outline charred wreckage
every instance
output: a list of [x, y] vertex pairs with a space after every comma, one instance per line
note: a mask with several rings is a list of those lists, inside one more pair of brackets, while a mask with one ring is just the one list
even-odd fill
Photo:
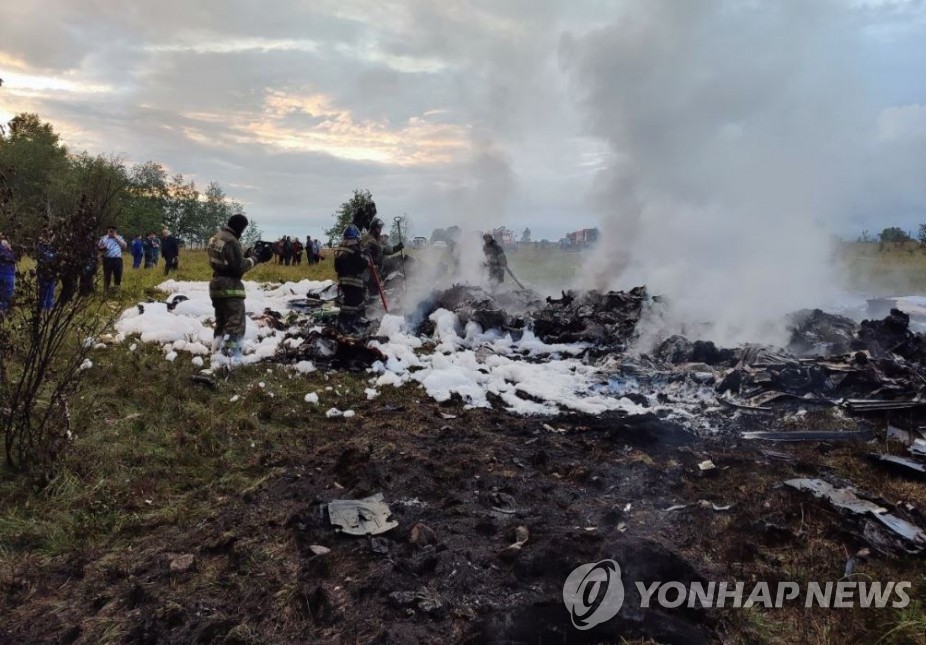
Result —
[[[791, 337], [785, 347], [750, 345], [734, 348], [718, 347], [712, 342], [671, 335], [644, 353], [633, 351], [642, 323], [660, 309], [661, 301], [640, 287], [627, 291], [563, 291], [559, 297], [542, 297], [527, 289], [495, 293], [468, 285], [455, 285], [427, 296], [405, 319], [426, 343], [437, 334], [432, 314], [441, 308], [453, 312], [461, 330], [471, 323], [516, 339], [529, 332], [548, 345], [571, 344], [580, 348], [577, 357], [598, 369], [602, 390], [611, 396], [628, 398], [657, 417], [675, 419], [694, 434], [704, 437], [734, 437], [766, 447], [777, 442], [871, 442], [880, 436], [881, 451], [873, 449], [867, 456], [873, 463], [909, 480], [926, 480], [926, 335], [912, 331], [908, 314], [892, 308], [884, 318], [860, 322], [814, 309], [793, 313], [786, 322]], [[847, 482], [809, 478], [782, 482], [783, 488], [814, 496], [843, 512], [863, 541], [881, 552], [926, 553], [926, 519], [914, 507], [869, 502]], [[294, 303], [299, 311], [314, 313], [299, 334], [299, 344], [282, 342], [275, 359], [286, 364], [307, 360], [334, 369], [363, 370], [384, 359], [374, 336], [342, 336], [320, 311], [337, 296], [330, 286]], [[815, 429], [811, 420], [824, 411], [841, 429]], [[542, 361], [557, 357], [523, 356], [524, 361]], [[894, 455], [882, 450], [888, 439]]]

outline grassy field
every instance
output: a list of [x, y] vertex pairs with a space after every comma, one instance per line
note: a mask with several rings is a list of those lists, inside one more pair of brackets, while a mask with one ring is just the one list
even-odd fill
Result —
[[868, 293], [888, 295], [915, 295], [926, 294], [926, 250], [913, 243], [901, 245], [873, 243], [851, 243], [843, 245], [837, 257], [844, 271], [845, 284], [848, 288]]
[[[716, 480], [691, 480], [685, 474], [707, 456], [690, 450], [667, 454], [594, 444], [581, 430], [556, 438], [546, 450], [566, 466], [538, 466], [524, 480], [524, 456], [499, 458], [500, 451], [535, 440], [540, 422], [437, 405], [412, 386], [383, 389], [379, 400], [366, 401], [367, 375], [333, 371], [298, 375], [279, 366], [261, 365], [240, 369], [213, 389], [190, 382], [197, 370], [186, 353], [169, 363], [155, 345], [141, 345], [132, 352], [123, 344], [96, 351], [74, 408], [74, 442], [50, 484], [35, 482], [0, 470], [0, 595], [10, 611], [21, 607], [78, 630], [65, 641], [118, 642], [144, 639], [127, 631], [152, 611], [163, 625], [182, 609], [187, 616], [227, 597], [248, 606], [267, 605], [274, 614], [259, 627], [243, 625], [236, 641], [227, 625], [226, 642], [278, 642], [270, 629], [317, 622], [311, 593], [301, 597], [304, 572], [291, 570], [307, 557], [293, 527], [309, 521], [273, 506], [293, 497], [283, 483], [312, 482], [312, 495], [334, 495], [356, 471], [341, 464], [344, 454], [373, 454], [368, 474], [371, 490], [389, 486], [412, 470], [409, 441], [422, 445], [411, 460], [428, 460], [432, 480], [418, 482], [440, 504], [446, 481], [460, 482], [457, 495], [469, 494], [475, 465], [443, 465], [455, 452], [472, 451], [479, 470], [502, 487], [516, 481], [530, 488], [570, 485], [573, 498], [604, 495], [593, 481], [616, 467], [629, 482], [638, 470], [653, 478], [633, 494], [658, 486], [696, 507], [700, 498], [725, 499], [757, 522], [765, 504], [790, 504], [776, 487], [788, 465], [756, 466], [749, 455], [717, 446], [711, 456], [725, 473]], [[695, 563], [722, 574], [777, 576], [782, 565], [794, 579], [809, 579], [841, 567], [846, 557], [841, 536], [833, 534], [833, 518], [804, 508], [792, 519], [807, 549], [779, 545], [743, 560], [751, 528], [720, 512], [687, 526], [666, 521], [662, 502], [628, 533], [677, 535]], [[922, 598], [926, 577], [921, 562], [911, 560], [905, 573], [896, 562], [883, 571], [916, 579], [916, 602], [910, 608], [873, 615], [862, 612], [741, 612], [724, 621], [723, 633], [729, 642], [845, 642], [848, 634], [873, 642], [926, 643]], [[911, 292], [923, 290], [926, 253], [916, 250], [848, 247], [842, 256], [857, 285]], [[512, 266], [527, 283], [577, 268], [581, 255], [521, 252], [511, 255]], [[113, 313], [151, 297], [163, 299], [155, 287], [164, 280], [163, 271], [126, 269], [122, 290], [109, 296]], [[867, 447], [844, 447], [822, 453], [807, 445], [793, 469], [824, 461], [827, 468], [854, 479]], [[260, 266], [246, 277], [260, 282], [333, 278], [331, 257], [315, 267]], [[195, 577], [169, 577], [163, 559], [180, 550], [196, 552], [200, 568]], [[184, 252], [175, 280], [206, 280], [210, 274], [204, 252]], [[916, 499], [920, 488], [893, 483], [889, 489], [898, 499]], [[357, 410], [353, 423], [324, 416], [328, 407]], [[322, 402], [316, 407], [303, 401], [308, 392], [318, 392]], [[531, 526], [532, 538], [542, 540], [547, 527]], [[549, 457], [542, 451], [535, 455], [540, 465]], [[0, 642], [4, 642], [4, 620], [0, 620]], [[369, 558], [365, 541], [357, 550]], [[309, 506], [314, 497], [296, 501]]]
[[[841, 246], [835, 258], [842, 270], [843, 286], [848, 289], [868, 293], [891, 294], [926, 294], [926, 251], [911, 243], [905, 246], [886, 245], [882, 250], [877, 243], [851, 243]], [[543, 285], [548, 287], [565, 288], [572, 286], [587, 256], [582, 253], [563, 252], [559, 250], [519, 249], [508, 254], [510, 266], [519, 279], [527, 285]], [[260, 265], [247, 275], [247, 279], [262, 282], [276, 282], [305, 279], [320, 280], [335, 278], [331, 251], [327, 251], [325, 260], [316, 265], [286, 266], [269, 263]], [[157, 269], [133, 270], [128, 260], [122, 289], [117, 299], [127, 306], [154, 293], [150, 291], [164, 280], [162, 262]], [[181, 257], [180, 270], [171, 274], [173, 280], [208, 280], [211, 274], [204, 251], [184, 251]]]
[[[323, 261], [314, 265], [287, 266], [270, 263], [260, 264], [247, 274], [245, 279], [260, 282], [275, 282], [296, 281], [305, 279], [322, 280], [335, 278], [331, 251], [327, 252]], [[125, 260], [125, 267], [121, 291], [110, 295], [112, 299], [127, 306], [151, 296], [163, 299], [164, 294], [156, 291], [156, 286], [168, 278], [164, 277], [163, 260], [156, 269], [131, 269], [131, 259], [127, 256]], [[180, 281], [208, 281], [211, 276], [211, 271], [205, 251], [198, 250], [181, 251], [179, 269], [171, 273], [169, 278]]]

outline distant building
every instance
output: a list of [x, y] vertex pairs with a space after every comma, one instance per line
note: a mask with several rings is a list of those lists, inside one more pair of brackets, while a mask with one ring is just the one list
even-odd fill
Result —
[[575, 248], [581, 248], [589, 246], [598, 241], [599, 235], [599, 230], [596, 228], [588, 228], [572, 232], [567, 234], [565, 239], [567, 240], [569, 246]]
[[491, 232], [497, 242], [504, 247], [511, 247], [517, 244], [514, 232], [509, 229], [505, 226], [497, 227]]

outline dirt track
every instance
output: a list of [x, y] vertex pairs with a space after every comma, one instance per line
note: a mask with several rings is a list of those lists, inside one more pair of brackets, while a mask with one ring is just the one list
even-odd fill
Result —
[[[577, 565], [612, 557], [622, 565], [629, 607], [633, 605], [633, 581], [840, 578], [847, 554], [862, 546], [842, 530], [843, 520], [822, 503], [774, 487], [789, 476], [834, 474], [854, 463], [869, 480], [856, 483], [902, 495], [904, 484], [870, 468], [852, 445], [792, 444], [774, 449], [794, 456], [790, 461], [763, 456], [757, 443], [697, 438], [680, 426], [654, 417], [567, 417], [539, 420], [427, 403], [404, 407], [373, 401], [358, 408], [357, 424], [333, 419], [288, 448], [259, 452], [254, 464], [268, 475], [262, 484], [235, 497], [216, 499], [211, 518], [190, 526], [155, 525], [130, 540], [131, 549], [92, 552], [58, 561], [43, 570], [14, 571], [4, 583], [2, 634], [9, 642], [422, 642], [525, 643], [598, 642], [637, 637], [681, 644], [758, 637], [734, 610], [623, 610], [616, 619], [584, 633], [573, 629], [562, 601], [562, 583]], [[381, 491], [400, 526], [378, 538], [338, 536], [325, 517], [324, 504], [333, 499], [363, 497]], [[923, 572], [922, 560], [874, 557], [859, 568], [878, 579]], [[827, 621], [826, 634], [849, 637], [879, 617], [872, 613]], [[777, 610], [803, 627], [812, 637], [814, 625], [801, 608]], [[529, 539], [520, 551], [508, 549], [519, 526], [528, 527]], [[186, 571], [170, 571], [180, 554], [193, 554], [195, 563]], [[710, 457], [718, 467], [704, 476], [697, 464]], [[703, 506], [700, 501], [732, 506], [727, 512]], [[312, 545], [328, 547], [331, 553], [314, 555]], [[544, 423], [566, 432], [549, 432]]]

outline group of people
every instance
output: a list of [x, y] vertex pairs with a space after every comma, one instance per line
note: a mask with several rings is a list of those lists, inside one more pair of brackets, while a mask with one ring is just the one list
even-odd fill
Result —
[[139, 234], [133, 240], [131, 246], [131, 252], [133, 259], [133, 269], [138, 269], [143, 266], [147, 269], [157, 267], [159, 257], [163, 257], [165, 262], [164, 273], [169, 274], [171, 270], [179, 269], [179, 242], [166, 227], [162, 232], [160, 239], [154, 232], [147, 233], [144, 237]]
[[304, 252], [307, 264], [317, 264], [322, 259], [321, 252], [321, 244], [319, 239], [312, 240], [307, 234], [305, 244], [297, 237], [283, 236], [273, 243], [273, 249], [277, 264], [288, 266], [293, 265], [301, 265]]
[[[87, 254], [66, 245], [62, 248], [57, 242], [54, 231], [47, 227], [42, 230], [31, 253], [35, 263], [35, 275], [37, 286], [37, 306], [44, 311], [53, 309], [57, 303], [64, 304], [76, 295], [86, 296], [93, 292], [93, 278], [97, 268], [97, 260], [95, 254]], [[4, 234], [0, 233], [0, 315], [4, 314], [12, 307], [17, 285], [17, 263], [19, 259], [10, 241]]]
[[[95, 248], [89, 239], [87, 250], [69, 248], [74, 244], [60, 244], [51, 228], [44, 229], [38, 239], [33, 252], [38, 290], [38, 302], [42, 309], [51, 310], [57, 302], [66, 302], [76, 293], [87, 295], [93, 292], [95, 276], [100, 263], [103, 269], [103, 285], [106, 290], [121, 286], [123, 274], [123, 254], [130, 247], [119, 233], [116, 226], [109, 226], [105, 234], [96, 241]], [[178, 268], [179, 241], [165, 228], [160, 239], [151, 232], [143, 240], [140, 234], [132, 241], [133, 268], [139, 268], [144, 260], [145, 269], [156, 266], [159, 255], [165, 260], [165, 275]], [[0, 232], [0, 314], [10, 308], [16, 289], [16, 269], [18, 258], [8, 238]]]

